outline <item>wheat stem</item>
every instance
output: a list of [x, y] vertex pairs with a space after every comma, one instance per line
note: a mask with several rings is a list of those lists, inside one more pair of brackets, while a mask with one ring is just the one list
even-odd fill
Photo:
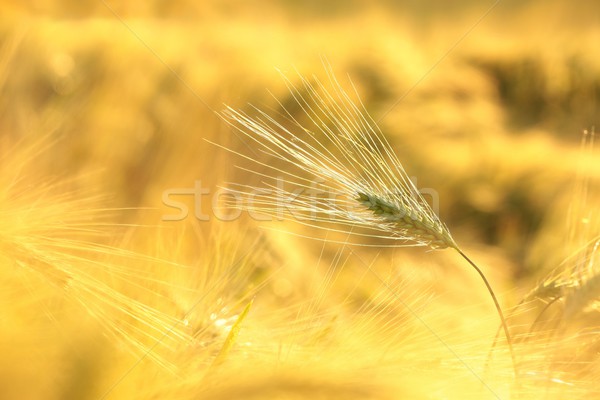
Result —
[[518, 376], [517, 371], [516, 362], [512, 343], [512, 339], [506, 321], [499, 303], [495, 294], [492, 288], [484, 274], [478, 266], [461, 250], [457, 247], [455, 247], [455, 250], [475, 269], [483, 281], [487, 288], [489, 293], [493, 300], [498, 314], [501, 321], [502, 325], [506, 338], [513, 365], [515, 376]]
[[[453, 248], [475, 269], [482, 279], [486, 286], [488, 291], [492, 298], [501, 321], [507, 341], [512, 360], [514, 370], [516, 375], [517, 371], [511, 336], [506, 321], [499, 303], [492, 288], [484, 274], [478, 266], [460, 249], [447, 230], [445, 226], [433, 220], [428, 219], [427, 216], [417, 210], [411, 208], [411, 204], [403, 204], [397, 201], [393, 204], [375, 196], [359, 192], [357, 200], [380, 218], [394, 224], [398, 229], [410, 231], [413, 236], [414, 240], [422, 242], [434, 249]], [[396, 198], [396, 200], [406, 199], [407, 196]]]

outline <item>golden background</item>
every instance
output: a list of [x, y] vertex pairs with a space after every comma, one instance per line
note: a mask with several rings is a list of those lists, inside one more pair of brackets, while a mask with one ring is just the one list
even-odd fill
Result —
[[[566, 294], [545, 312], [543, 300], [513, 309], [551, 271], [586, 266], [566, 279], [563, 287], [579, 287], [596, 277], [600, 164], [592, 133], [599, 124], [600, 78], [600, 3], [592, 1], [460, 1], [278, 1], [95, 1], [0, 2], [0, 259], [3, 268], [0, 277], [0, 392], [5, 399], [196, 398], [503, 398], [518, 394], [525, 398], [597, 397], [598, 380], [596, 291], [593, 286], [578, 291], [586, 308], [573, 317]], [[164, 190], [193, 187], [196, 180], [213, 191], [230, 181], [260, 186], [260, 179], [235, 167], [245, 161], [210, 142], [247, 153], [247, 148], [217, 114], [227, 105], [251, 112], [250, 103], [268, 111], [292, 101], [279, 71], [294, 81], [301, 75], [324, 77], [327, 63], [347, 88], [351, 84], [418, 186], [438, 191], [441, 217], [459, 242], [480, 262], [509, 313], [514, 334], [522, 334], [517, 352], [525, 377], [515, 381], [504, 345], [487, 358], [499, 322], [484, 287], [464, 263], [451, 254], [420, 249], [348, 249], [263, 229], [253, 220], [219, 221], [203, 203], [212, 220], [162, 221], [170, 211], [161, 200]], [[247, 317], [237, 319], [253, 298]]]

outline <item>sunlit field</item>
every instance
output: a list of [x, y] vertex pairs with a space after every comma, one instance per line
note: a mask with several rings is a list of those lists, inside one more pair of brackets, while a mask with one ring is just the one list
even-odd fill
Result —
[[[0, 399], [600, 399], [600, 146], [594, 143], [600, 122], [600, 3], [593, 1], [412, 1], [261, 1], [84, 2], [2, 1], [0, 12]], [[500, 307], [473, 266], [455, 250], [463, 251], [485, 275]], [[396, 218], [402, 208], [411, 218]]]

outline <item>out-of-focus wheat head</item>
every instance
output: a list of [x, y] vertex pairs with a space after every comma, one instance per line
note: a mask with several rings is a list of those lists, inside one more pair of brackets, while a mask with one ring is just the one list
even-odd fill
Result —
[[[96, 335], [108, 337], [109, 349], [95, 349], [84, 355], [73, 350], [74, 363], [100, 365], [103, 359], [96, 351], [109, 355], [116, 351], [118, 361], [114, 369], [88, 377], [63, 377], [63, 370], [48, 374], [51, 380], [61, 382], [47, 389], [50, 398], [57, 392], [57, 398], [72, 390], [93, 390], [85, 385], [94, 386], [100, 396], [112, 392], [114, 383], [119, 396], [128, 397], [135, 391], [139, 397], [156, 395], [158, 384], [146, 386], [145, 391], [134, 389], [147, 373], [158, 373], [181, 384], [181, 377], [189, 373], [196, 378], [194, 386], [199, 385], [217, 356], [225, 360], [236, 339], [229, 332], [234, 326], [242, 309], [263, 285], [268, 271], [263, 265], [262, 238], [213, 226], [185, 225], [146, 226], [142, 225], [123, 226], [115, 222], [115, 216], [134, 210], [107, 209], [108, 198], [87, 193], [87, 176], [50, 178], [42, 173], [35, 161], [48, 151], [57, 151], [60, 143], [47, 138], [24, 140], [12, 145], [6, 140], [0, 160], [0, 282], [10, 288], [5, 296], [12, 296], [12, 308], [6, 308], [7, 313], [26, 310], [25, 318], [48, 319], [59, 323], [67, 317], [85, 319], [86, 314], [102, 329]], [[129, 368], [134, 365], [132, 371], [120, 368], [121, 362]], [[89, 380], [78, 386], [77, 379]]]
[[[597, 330], [600, 323], [600, 224], [597, 205], [589, 204], [589, 198], [597, 198], [598, 187], [590, 181], [591, 165], [581, 165], [574, 181], [573, 197], [567, 219], [565, 250], [568, 255], [563, 262], [549, 273], [523, 297], [522, 302], [510, 313], [517, 317], [530, 316], [529, 322], [524, 325], [524, 332], [516, 338], [527, 350], [528, 357], [523, 360], [523, 366], [530, 378], [526, 384], [543, 386], [551, 398], [559, 398], [567, 393], [571, 396], [578, 392], [586, 396], [597, 392], [596, 383], [600, 378]], [[582, 161], [593, 160], [590, 156], [594, 150], [594, 131], [584, 131], [581, 149]]]
[[[187, 338], [183, 326], [176, 317], [147, 304], [143, 300], [160, 292], [159, 283], [150, 284], [153, 264], [168, 265], [163, 261], [116, 247], [110, 237], [120, 230], [119, 225], [111, 221], [111, 211], [102, 207], [103, 198], [86, 192], [84, 179], [69, 177], [47, 177], [36, 170], [36, 159], [48, 151], [56, 151], [57, 144], [47, 138], [29, 143], [26, 139], [9, 148], [8, 142], [0, 160], [0, 214], [3, 222], [0, 228], [0, 257], [4, 273], [12, 274], [17, 273], [35, 289], [50, 285], [62, 296], [78, 303], [107, 329], [104, 333], [125, 344], [125, 348], [139, 355], [144, 354], [167, 366], [160, 354], [163, 350]], [[161, 344], [152, 351], [148, 351], [154, 344]]]

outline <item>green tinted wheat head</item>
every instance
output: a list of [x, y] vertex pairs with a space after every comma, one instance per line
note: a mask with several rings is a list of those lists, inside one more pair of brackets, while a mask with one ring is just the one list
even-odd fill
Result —
[[[482, 272], [459, 248], [445, 225], [439, 218], [411, 180], [388, 142], [361, 103], [356, 104], [343, 89], [328, 67], [328, 86], [317, 80], [300, 77], [301, 84], [298, 88], [284, 75], [291, 97], [285, 106], [280, 102], [282, 110], [278, 119], [257, 108], [255, 117], [229, 107], [223, 112], [223, 118], [249, 141], [247, 152], [237, 154], [261, 166], [264, 172], [249, 170], [263, 178], [263, 186], [259, 188], [245, 185], [233, 184], [228, 188], [234, 200], [228, 205], [259, 214], [264, 214], [280, 220], [293, 220], [302, 224], [364, 240], [360, 244], [388, 246], [424, 246], [434, 249], [453, 248], [470, 263], [483, 280], [493, 300], [503, 325], [512, 357], [511, 339], [502, 311], [490, 285]], [[274, 159], [268, 162], [260, 161], [256, 149]], [[289, 111], [291, 107], [298, 109], [296, 113]]]
[[[330, 230], [333, 224], [354, 228], [349, 234], [392, 241], [394, 245], [422, 245], [434, 248], [457, 247], [445, 225], [441, 222], [407, 175], [397, 157], [391, 152], [389, 144], [366, 113], [352, 102], [345, 92], [340, 89], [330, 94], [318, 80], [313, 84], [303, 78], [304, 95], [286, 79], [294, 100], [307, 118], [312, 130], [308, 128], [290, 114], [283, 115], [290, 129], [264, 112], [257, 109], [259, 116], [254, 118], [229, 107], [223, 114], [229, 123], [254, 142], [249, 144], [285, 163], [285, 168], [262, 164], [280, 175], [263, 175], [267, 188], [255, 188], [234, 184], [230, 190], [241, 200], [241, 207], [250, 211], [269, 215], [283, 219], [290, 218], [305, 224]], [[292, 188], [287, 191], [283, 186], [287, 184]], [[330, 75], [333, 84], [340, 88]], [[252, 159], [260, 165], [260, 160]]]

